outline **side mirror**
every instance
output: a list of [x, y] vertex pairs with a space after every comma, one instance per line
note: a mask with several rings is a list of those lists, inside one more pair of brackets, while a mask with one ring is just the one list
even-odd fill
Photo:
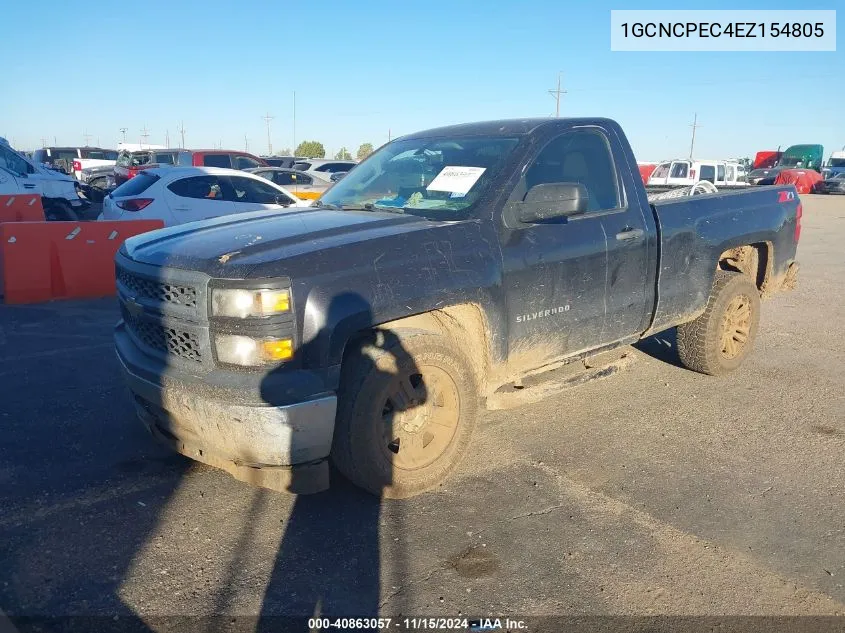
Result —
[[289, 206], [294, 203], [292, 200], [283, 194], [278, 194], [275, 198], [275, 203], [285, 207]]
[[523, 201], [519, 206], [519, 219], [522, 223], [531, 224], [561, 217], [568, 217], [582, 214], [587, 211], [590, 196], [582, 183], [544, 183], [532, 187], [527, 193]]

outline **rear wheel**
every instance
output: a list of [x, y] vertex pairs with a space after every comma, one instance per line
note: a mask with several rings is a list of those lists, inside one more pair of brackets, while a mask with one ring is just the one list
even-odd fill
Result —
[[756, 286], [745, 274], [722, 271], [717, 271], [705, 313], [693, 321], [678, 326], [677, 345], [679, 357], [684, 366], [699, 372], [712, 375], [721, 375], [736, 369], [751, 352], [759, 324], [760, 308], [760, 297]]
[[377, 332], [377, 341], [356, 346], [345, 357], [332, 455], [336, 468], [355, 484], [374, 494], [390, 498], [407, 498], [438, 485], [451, 473], [467, 450], [476, 419], [478, 395], [471, 367], [459, 351], [456, 343], [441, 335], [419, 331]]

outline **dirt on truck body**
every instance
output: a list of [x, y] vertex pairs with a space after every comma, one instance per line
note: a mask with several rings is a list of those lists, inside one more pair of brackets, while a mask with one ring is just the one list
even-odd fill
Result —
[[687, 367], [706, 374], [722, 374], [737, 368], [751, 351], [759, 323], [759, 299], [794, 283], [802, 207], [793, 187], [762, 187], [649, 203], [624, 133], [614, 121], [595, 118], [495, 121], [435, 129], [396, 139], [368, 157], [310, 208], [224, 217], [131, 238], [117, 256], [117, 283], [123, 318], [115, 332], [116, 348], [144, 424], [178, 450], [260, 486], [309, 492], [328, 486], [328, 459], [355, 484], [376, 494], [397, 498], [415, 495], [444, 481], [468, 449], [479, 407], [505, 387], [518, 389], [530, 374], [567, 365], [588, 367], [592, 358], [677, 326], [679, 358]]

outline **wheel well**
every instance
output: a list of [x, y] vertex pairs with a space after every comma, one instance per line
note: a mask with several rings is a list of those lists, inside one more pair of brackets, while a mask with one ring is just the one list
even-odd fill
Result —
[[429, 331], [448, 336], [458, 344], [473, 367], [480, 387], [485, 385], [491, 362], [489, 329], [481, 307], [473, 302], [444, 307], [427, 312], [375, 325], [373, 328], [357, 332], [350, 340], [362, 339], [372, 334], [373, 330], [385, 330], [394, 331], [402, 329], [413, 329]]
[[765, 242], [739, 246], [728, 249], [721, 254], [717, 266], [717, 270], [740, 272], [750, 277], [760, 291], [764, 290], [771, 274], [771, 251], [772, 247], [771, 243]]

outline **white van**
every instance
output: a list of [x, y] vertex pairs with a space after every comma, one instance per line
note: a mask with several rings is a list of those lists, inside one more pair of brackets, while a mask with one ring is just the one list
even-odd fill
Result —
[[0, 137], [0, 194], [36, 193], [41, 195], [46, 219], [75, 221], [81, 219], [81, 214], [90, 204], [78, 196], [74, 179], [69, 176], [37, 164], [13, 149], [5, 138]]
[[744, 173], [738, 163], [732, 161], [716, 160], [692, 160], [678, 159], [660, 163], [648, 179], [647, 186], [674, 186], [681, 187], [694, 185], [699, 182], [705, 180], [717, 186], [739, 186], [748, 184], [741, 178]]

